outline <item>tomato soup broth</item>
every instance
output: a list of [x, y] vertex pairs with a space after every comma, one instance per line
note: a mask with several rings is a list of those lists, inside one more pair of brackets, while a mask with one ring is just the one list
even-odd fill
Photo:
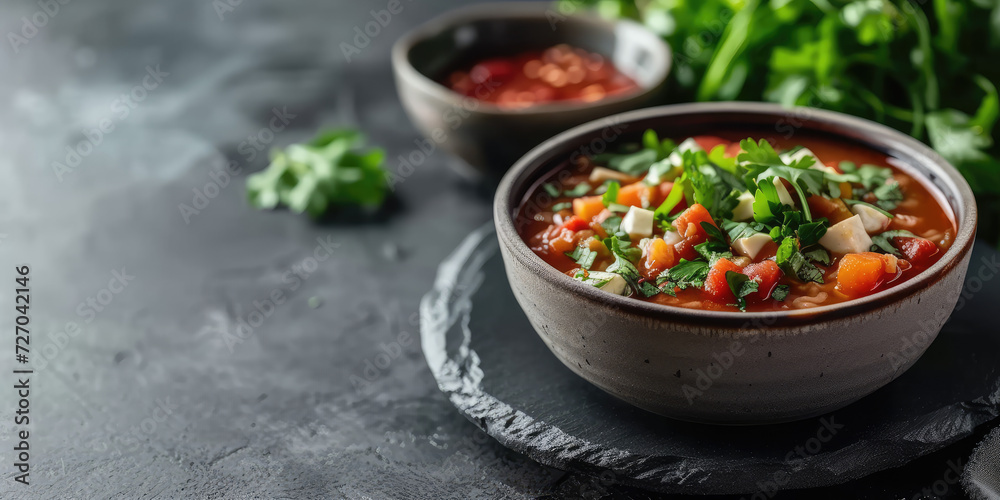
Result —
[[[646, 171], [625, 167], [627, 160], [622, 160], [618, 170], [608, 167], [622, 157], [603, 155], [567, 161], [549, 179], [561, 179], [560, 183], [539, 183], [526, 200], [547, 200], [528, 211], [523, 205], [519, 234], [535, 253], [559, 271], [605, 289], [611, 284], [591, 280], [590, 275], [610, 276], [609, 269], [625, 277], [627, 284], [619, 294], [664, 305], [711, 310], [781, 311], [841, 303], [899, 285], [922, 272], [939, 260], [956, 235], [954, 217], [927, 185], [893, 164], [896, 160], [856, 144], [804, 136], [791, 139], [768, 139], [776, 153], [802, 147], [811, 152], [816, 161], [809, 168], [823, 173], [806, 172], [812, 180], [824, 179], [823, 196], [804, 190], [812, 219], [824, 223], [800, 221], [797, 232], [781, 224], [782, 213], [769, 226], [756, 224], [767, 204], [753, 203], [753, 218], [744, 220], [762, 234], [787, 232], [788, 243], [779, 234], [769, 240], [758, 234], [738, 242], [756, 241], [759, 249], [750, 256], [731, 236], [740, 230], [740, 223], [718, 216], [728, 213], [725, 208], [713, 214], [697, 208], [687, 187], [677, 187], [685, 195], [668, 214], [657, 212], [650, 235], [634, 236], [629, 243], [613, 241], [624, 250], [620, 255], [611, 250], [608, 221], [636, 211], [635, 222], [665, 204], [677, 184], [690, 182], [674, 176], [669, 180], [649, 179], [655, 166]], [[740, 141], [746, 135], [720, 134], [722, 136], [695, 136], [680, 144], [718, 154], [715, 159], [739, 157], [746, 165]], [[758, 191], [749, 197], [757, 201], [772, 191], [759, 186], [774, 182], [779, 191], [785, 191], [785, 219], [805, 216], [798, 190], [811, 183], [765, 178], [766, 170], [757, 181]], [[722, 240], [715, 236], [721, 252], [706, 256], [705, 247], [693, 252], [692, 246], [712, 240], [712, 235], [699, 234], [699, 226], [717, 235], [706, 224], [722, 227]], [[686, 282], [687, 276], [667, 277], [683, 260], [698, 260], [700, 275]], [[835, 182], [849, 177], [863, 180], [870, 173], [892, 174], [868, 193], [863, 183]], [[864, 214], [872, 215], [867, 234], [854, 234], [840, 227], [856, 227]], [[699, 169], [720, 174], [716, 179], [729, 178], [718, 169], [703, 166]], [[845, 174], [843, 161], [863, 167]], [[813, 240], [822, 226], [826, 226], [820, 244]], [[628, 259], [639, 275], [628, 276]], [[607, 198], [609, 188], [618, 192], [611, 203]], [[603, 191], [603, 207], [594, 200]], [[775, 172], [797, 172], [779, 166]], [[666, 148], [656, 161], [665, 162]], [[624, 228], [616, 234], [627, 240]], [[745, 227], [741, 237], [754, 231]], [[804, 266], [795, 272], [797, 261]]]

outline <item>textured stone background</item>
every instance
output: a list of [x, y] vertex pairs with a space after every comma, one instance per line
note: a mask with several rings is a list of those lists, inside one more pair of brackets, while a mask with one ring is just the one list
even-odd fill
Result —
[[[468, 232], [489, 220], [489, 196], [450, 173], [447, 155], [437, 151], [401, 184], [386, 211], [359, 219], [348, 214], [322, 226], [288, 213], [255, 212], [242, 200], [244, 175], [267, 164], [262, 153], [253, 158], [243, 141], [267, 127], [275, 107], [296, 115], [269, 145], [282, 145], [307, 138], [321, 125], [358, 125], [395, 157], [413, 150], [417, 136], [395, 98], [388, 58], [390, 44], [404, 31], [459, 2], [413, 0], [348, 64], [340, 49], [385, 1], [346, 2], [246, 0], [220, 16], [211, 0], [68, 2], [15, 51], [7, 33], [22, 33], [23, 16], [42, 18], [38, 3], [18, 0], [0, 4], [0, 230], [0, 278], [10, 284], [15, 263], [32, 265], [32, 358], [38, 371], [32, 380], [32, 485], [26, 488], [12, 481], [11, 391], [3, 390], [0, 425], [0, 496], [7, 498], [300, 498], [457, 498], [598, 497], [615, 494], [645, 499], [645, 493], [543, 467], [494, 443], [457, 414], [435, 386], [418, 348], [416, 314], [419, 297], [429, 289], [436, 265]], [[911, 497], [944, 473], [949, 459], [969, 456], [971, 440], [921, 461], [922, 472], [892, 471], [869, 481], [810, 495], [831, 498], [857, 494], [884, 495], [885, 480], [913, 480], [897, 497]], [[185, 220], [178, 205], [189, 204], [228, 160], [242, 170], [197, 213]], [[53, 162], [66, 163], [66, 146], [79, 144], [103, 119], [115, 125], [70, 172], [55, 173]], [[239, 323], [277, 288], [288, 298], [249, 333], [238, 331]], [[320, 240], [334, 250], [293, 292], [282, 277], [308, 263]], [[121, 270], [135, 278], [99, 312], [86, 305]], [[142, 85], [149, 66], [167, 74], [126, 112], [120, 98]], [[12, 367], [12, 341], [0, 342], [0, 374]], [[0, 304], [11, 304], [10, 285], [0, 287]], [[0, 315], [3, 331], [12, 331], [10, 313]], [[323, 302], [319, 308], [308, 307], [312, 296]], [[81, 327], [66, 335], [68, 321]]]

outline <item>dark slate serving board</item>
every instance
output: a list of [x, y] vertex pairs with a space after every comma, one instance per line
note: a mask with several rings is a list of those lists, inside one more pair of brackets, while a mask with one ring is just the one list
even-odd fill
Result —
[[897, 381], [854, 404], [823, 417], [779, 425], [746, 427], [721, 427], [675, 421], [634, 408], [597, 389], [564, 367], [537, 337], [514, 298], [506, 280], [491, 224], [471, 234], [441, 266], [434, 289], [424, 297], [421, 307], [422, 348], [439, 386], [461, 413], [505, 445], [549, 466], [594, 474], [617, 482], [665, 492], [697, 494], [749, 493], [840, 484], [885, 469], [897, 467], [972, 434], [976, 428], [1000, 416], [1000, 335], [989, 318], [1000, 297], [1000, 280], [986, 277], [1000, 275], [998, 254], [984, 245], [977, 246], [971, 261], [966, 298], [921, 360]]

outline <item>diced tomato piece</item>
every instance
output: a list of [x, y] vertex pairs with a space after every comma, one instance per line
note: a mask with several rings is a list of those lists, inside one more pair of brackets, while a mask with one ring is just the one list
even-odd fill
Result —
[[560, 254], [571, 251], [576, 247], [576, 239], [573, 231], [565, 228], [560, 227], [554, 232], [554, 236], [549, 239], [549, 246], [553, 253]]
[[824, 217], [828, 219], [831, 225], [838, 223], [851, 217], [854, 215], [841, 199], [830, 199], [822, 196], [814, 195], [807, 198], [807, 202], [809, 206], [812, 217], [817, 218]]
[[704, 289], [714, 300], [732, 304], [736, 299], [729, 286], [726, 276], [727, 271], [743, 272], [740, 266], [725, 258], [721, 258], [711, 268], [705, 281]]
[[760, 262], [748, 264], [743, 271], [748, 277], [758, 283], [758, 291], [746, 296], [749, 301], [762, 301], [768, 298], [778, 283], [783, 274], [776, 262], [771, 260], [765, 260]]
[[624, 186], [620, 188], [617, 199], [617, 203], [629, 206], [634, 206], [642, 208], [651, 206], [654, 198], [654, 187], [648, 185], [642, 182], [637, 182]]
[[724, 145], [729, 146], [731, 142], [716, 136], [703, 135], [691, 137], [693, 140], [707, 152], [709, 152], [716, 146], [721, 144]]
[[679, 258], [674, 247], [668, 244], [661, 238], [655, 238], [649, 244], [644, 262], [643, 271], [644, 276], [648, 279], [654, 279], [660, 275], [663, 271], [672, 267], [679, 262]]
[[605, 209], [601, 196], [585, 196], [573, 200], [573, 211], [575, 216], [585, 221], [590, 222]]
[[589, 222], [576, 216], [571, 216], [562, 224], [561, 228], [568, 229], [572, 231], [578, 231], [588, 229], [590, 229], [590, 225]]
[[848, 254], [841, 258], [838, 269], [836, 289], [841, 292], [851, 297], [861, 297], [872, 293], [878, 286], [882, 284], [889, 273], [888, 268], [896, 265], [896, 259], [889, 256], [871, 252]]
[[693, 246], [705, 242], [708, 238], [708, 234], [700, 223], [707, 222], [716, 225], [708, 211], [701, 204], [695, 204], [685, 210], [674, 220], [673, 225], [684, 239], [675, 245], [677, 251], [680, 257], [691, 261], [699, 256]]
[[906, 260], [916, 264], [921, 264], [938, 252], [937, 246], [929, 240], [918, 237], [896, 237], [892, 239], [892, 244], [902, 253]]

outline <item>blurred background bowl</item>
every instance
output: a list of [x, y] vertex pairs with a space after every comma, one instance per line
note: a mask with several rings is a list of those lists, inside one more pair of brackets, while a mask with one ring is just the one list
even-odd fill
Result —
[[[458, 166], [461, 174], [471, 177], [499, 178], [520, 156], [544, 140], [573, 126], [602, 117], [652, 104], [663, 89], [671, 64], [671, 50], [659, 36], [640, 25], [629, 21], [612, 21], [591, 15], [568, 15], [561, 12], [549, 1], [481, 4], [461, 8], [434, 19], [403, 36], [393, 47], [392, 61], [398, 94], [409, 117], [426, 138], [423, 153], [441, 148], [461, 158], [467, 164]], [[510, 56], [533, 50], [542, 50], [561, 43], [602, 55], [638, 85], [638, 89], [592, 102], [560, 101], [516, 109], [503, 108], [455, 92], [440, 83], [450, 72], [491, 57]]]

